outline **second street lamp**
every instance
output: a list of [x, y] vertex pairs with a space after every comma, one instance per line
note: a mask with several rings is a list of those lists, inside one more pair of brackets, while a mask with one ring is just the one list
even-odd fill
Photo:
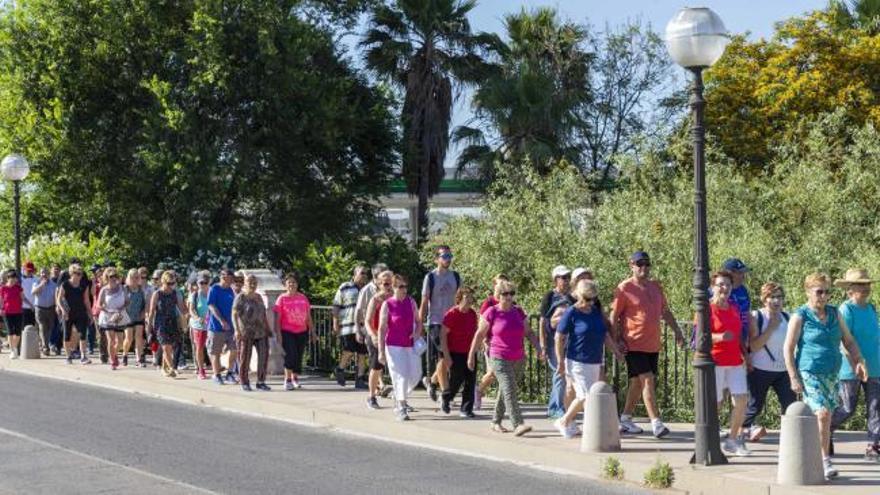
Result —
[[694, 150], [694, 260], [693, 291], [697, 328], [697, 346], [693, 361], [695, 382], [695, 450], [691, 463], [710, 465], [727, 464], [727, 459], [720, 449], [719, 421], [716, 397], [715, 364], [711, 356], [712, 345], [709, 318], [708, 286], [709, 282], [708, 249], [705, 177], [705, 150], [704, 107], [702, 71], [720, 58], [729, 40], [723, 22], [710, 8], [684, 8], [676, 14], [666, 27], [666, 44], [671, 57], [675, 62], [693, 73], [694, 81], [690, 102], [694, 120], [692, 131]]
[[25, 158], [20, 155], [14, 154], [6, 156], [0, 163], [0, 171], [5, 179], [13, 183], [14, 191], [14, 215], [15, 269], [19, 277], [21, 277], [21, 246], [20, 223], [20, 182], [27, 177], [29, 170], [29, 165]]

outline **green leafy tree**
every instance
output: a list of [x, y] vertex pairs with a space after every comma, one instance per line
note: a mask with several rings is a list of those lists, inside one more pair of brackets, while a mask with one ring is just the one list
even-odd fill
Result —
[[402, 144], [402, 172], [409, 194], [418, 196], [418, 216], [415, 234], [419, 241], [424, 240], [427, 227], [427, 204], [430, 197], [438, 192], [444, 173], [444, 164], [449, 143], [449, 133], [455, 82], [468, 83], [477, 80], [483, 66], [478, 47], [492, 37], [473, 34], [467, 16], [476, 4], [476, 0], [396, 0], [390, 5], [381, 5], [373, 10], [368, 29], [361, 42], [367, 66], [387, 80], [403, 93], [403, 104], [401, 112]]
[[553, 8], [541, 8], [531, 12], [524, 11], [504, 16], [504, 24], [509, 41], [495, 45], [493, 68], [480, 84], [473, 98], [474, 122], [454, 129], [454, 142], [465, 145], [457, 161], [459, 173], [471, 171], [488, 184], [495, 178], [497, 167], [503, 163], [529, 163], [544, 174], [561, 158], [576, 163], [579, 158], [580, 146], [576, 137], [584, 122], [578, 115], [578, 109], [590, 101], [589, 71], [592, 55], [585, 50], [587, 34], [583, 26], [561, 20]]
[[[282, 259], [323, 235], [348, 236], [373, 214], [372, 200], [385, 188], [395, 157], [396, 138], [387, 95], [371, 86], [342, 58], [334, 46], [332, 30], [304, 20], [303, 8], [321, 9], [322, 3], [296, 1], [227, 3], [205, 0], [184, 2], [28, 0], [4, 4], [0, 17], [0, 131], [0, 148], [21, 152], [32, 161], [33, 171], [25, 199], [28, 232], [108, 232], [130, 247], [129, 258], [146, 261], [189, 257], [200, 248], [227, 251], [247, 261], [262, 251], [273, 259]], [[356, 16], [359, 2], [350, 2], [327, 15]]]

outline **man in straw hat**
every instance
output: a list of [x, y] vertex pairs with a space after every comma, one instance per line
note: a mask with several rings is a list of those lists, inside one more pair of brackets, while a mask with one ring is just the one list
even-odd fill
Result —
[[848, 299], [839, 306], [839, 311], [856, 341], [867, 368], [868, 380], [864, 382], [859, 381], [848, 361], [843, 358], [840, 373], [839, 405], [832, 414], [832, 432], [855, 413], [860, 387], [864, 390], [866, 404], [868, 441], [865, 453], [866, 460], [880, 461], [880, 326], [878, 326], [878, 316], [874, 305], [869, 302], [872, 281], [866, 269], [848, 269], [843, 279], [835, 280], [834, 285], [846, 290]]

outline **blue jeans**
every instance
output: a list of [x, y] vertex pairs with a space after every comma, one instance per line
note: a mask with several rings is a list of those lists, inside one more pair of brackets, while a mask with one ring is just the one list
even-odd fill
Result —
[[547, 412], [548, 417], [560, 417], [565, 414], [565, 379], [557, 373], [557, 365], [558, 361], [555, 352], [555, 332], [547, 332], [547, 348], [545, 352], [547, 356], [547, 361], [552, 374], [552, 386], [549, 398]]
[[831, 429], [835, 430], [855, 413], [859, 395], [860, 389], [864, 391], [865, 396], [867, 419], [867, 438], [872, 443], [880, 443], [880, 378], [870, 377], [867, 382], [862, 383], [857, 380], [840, 380], [840, 404], [833, 413]]
[[769, 390], [773, 389], [777, 396], [783, 413], [791, 403], [796, 400], [796, 395], [791, 389], [790, 381], [786, 371], [777, 372], [758, 369], [753, 369], [747, 376], [750, 395], [743, 426], [747, 428], [752, 426], [764, 407]]
[[50, 337], [50, 346], [54, 349], [59, 349], [63, 347], [63, 343], [62, 322], [60, 316], [55, 318], [55, 323], [51, 332]]

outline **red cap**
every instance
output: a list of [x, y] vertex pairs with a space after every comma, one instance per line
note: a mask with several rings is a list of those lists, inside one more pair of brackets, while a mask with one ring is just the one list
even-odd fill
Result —
[[28, 270], [35, 270], [35, 266], [33, 262], [31, 261], [26, 261], [24, 265], [24, 268]]

